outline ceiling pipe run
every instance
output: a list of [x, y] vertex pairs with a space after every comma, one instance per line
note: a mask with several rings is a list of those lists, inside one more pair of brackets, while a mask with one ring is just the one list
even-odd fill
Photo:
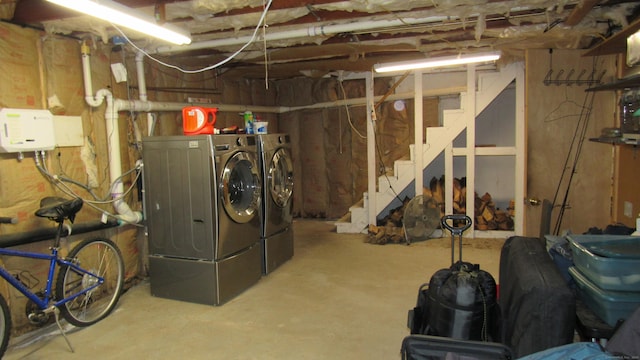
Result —
[[[432, 16], [430, 17], [410, 17], [399, 19], [381, 20], [357, 22], [342, 24], [323, 25], [277, 32], [266, 33], [264, 40], [267, 41], [284, 40], [289, 39], [320, 36], [326, 36], [357, 31], [382, 29], [396, 27], [405, 27], [408, 25], [417, 25], [430, 23], [434, 23], [453, 20], [451, 16]], [[244, 44], [253, 40], [253, 36], [243, 36], [239, 37], [230, 37], [192, 43], [188, 45], [178, 46], [161, 46], [156, 49], [156, 53], [166, 53], [213, 48], [227, 46]]]

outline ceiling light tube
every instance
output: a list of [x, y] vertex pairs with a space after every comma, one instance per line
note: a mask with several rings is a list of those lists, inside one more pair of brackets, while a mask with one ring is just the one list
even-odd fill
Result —
[[110, 0], [46, 0], [50, 2], [109, 22], [175, 44], [182, 45], [191, 43], [190, 33], [169, 24], [158, 25], [153, 18], [141, 12]]
[[374, 70], [379, 73], [403, 71], [421, 69], [434, 68], [476, 63], [495, 61], [500, 58], [501, 54], [498, 50], [498, 52], [493, 52], [470, 54], [454, 56], [434, 58], [419, 60], [378, 64], [374, 64]]

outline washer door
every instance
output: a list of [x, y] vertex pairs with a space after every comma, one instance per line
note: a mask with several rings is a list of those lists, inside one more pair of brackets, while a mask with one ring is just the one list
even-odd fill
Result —
[[268, 181], [269, 191], [272, 199], [275, 204], [280, 207], [285, 207], [291, 198], [293, 189], [293, 166], [291, 158], [284, 148], [281, 148], [277, 150], [272, 158], [268, 172]]
[[244, 152], [236, 152], [227, 162], [222, 173], [220, 185], [223, 205], [226, 212], [231, 219], [238, 223], [244, 223], [248, 222], [255, 216], [259, 206], [261, 187], [259, 179], [259, 175], [255, 159], [250, 153]]

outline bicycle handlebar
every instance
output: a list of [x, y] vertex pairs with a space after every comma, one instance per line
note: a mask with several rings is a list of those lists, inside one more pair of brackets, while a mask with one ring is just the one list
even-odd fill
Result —
[[9, 224], [17, 224], [18, 222], [18, 218], [6, 217], [0, 217], [0, 223]]

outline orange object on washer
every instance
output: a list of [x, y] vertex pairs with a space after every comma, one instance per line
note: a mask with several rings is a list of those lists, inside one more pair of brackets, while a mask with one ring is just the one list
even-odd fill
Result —
[[214, 125], [216, 121], [216, 114], [218, 110], [217, 108], [209, 108], [193, 106], [182, 108], [183, 124], [183, 131], [185, 135], [214, 134]]

